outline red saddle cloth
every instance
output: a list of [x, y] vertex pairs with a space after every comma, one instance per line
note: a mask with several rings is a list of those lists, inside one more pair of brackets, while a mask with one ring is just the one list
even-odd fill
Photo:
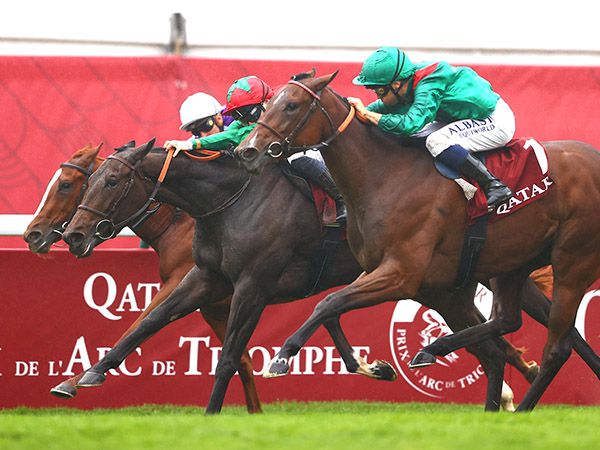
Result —
[[[491, 153], [486, 158], [485, 163], [489, 171], [509, 187], [514, 195], [506, 202], [500, 205], [489, 219], [490, 222], [498, 220], [520, 209], [534, 201], [545, 196], [554, 184], [548, 173], [548, 160], [545, 148], [533, 138], [521, 138], [510, 141], [507, 146]], [[472, 223], [476, 218], [487, 214], [487, 202], [483, 190], [479, 188], [474, 196], [467, 204], [467, 212], [468, 222]], [[473, 180], [467, 180], [477, 187], [477, 183]]]
[[336, 208], [335, 201], [319, 186], [309, 182], [311, 189], [317, 214], [320, 220], [321, 226], [323, 228], [329, 224], [335, 223], [336, 215]]

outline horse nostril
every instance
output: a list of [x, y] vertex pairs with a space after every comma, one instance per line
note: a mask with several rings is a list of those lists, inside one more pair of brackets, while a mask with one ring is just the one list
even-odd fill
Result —
[[41, 232], [36, 230], [32, 230], [23, 237], [25, 241], [29, 244], [33, 244], [39, 242], [42, 237], [42, 233]]
[[246, 147], [241, 153], [242, 158], [247, 161], [250, 161], [256, 158], [258, 152], [256, 148], [252, 147]]
[[83, 241], [84, 237], [83, 233], [77, 232], [69, 232], [71, 233], [67, 233], [63, 234], [63, 240], [70, 246], [76, 246], [80, 245]]

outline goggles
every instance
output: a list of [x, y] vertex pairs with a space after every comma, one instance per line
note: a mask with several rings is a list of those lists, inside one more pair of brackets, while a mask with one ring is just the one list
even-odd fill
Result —
[[211, 131], [215, 125], [214, 116], [209, 117], [201, 119], [196, 121], [185, 127], [185, 131], [191, 132], [194, 136], [200, 136], [201, 133], [205, 133]]
[[264, 110], [262, 104], [253, 104], [249, 105], [243, 106], [229, 112], [229, 114], [235, 119], [242, 122], [249, 123], [253, 123], [257, 121]]
[[373, 90], [378, 98], [381, 98], [385, 96], [391, 90], [391, 86], [390, 85], [386, 85], [384, 86], [372, 86], [368, 87], [369, 90]]

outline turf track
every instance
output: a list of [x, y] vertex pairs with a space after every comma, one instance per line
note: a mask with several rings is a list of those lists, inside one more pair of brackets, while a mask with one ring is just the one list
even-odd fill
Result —
[[540, 406], [532, 414], [483, 413], [481, 406], [418, 403], [405, 404], [350, 402], [330, 402], [326, 403], [278, 403], [265, 405], [265, 415], [248, 416], [243, 407], [227, 407], [220, 416], [204, 417], [202, 409], [191, 407], [147, 406], [115, 410], [35, 409], [21, 408], [0, 411], [0, 449], [165, 449], [169, 450], [190, 449], [331, 449], [371, 448], [382, 449], [463, 449], [600, 449], [600, 407]]

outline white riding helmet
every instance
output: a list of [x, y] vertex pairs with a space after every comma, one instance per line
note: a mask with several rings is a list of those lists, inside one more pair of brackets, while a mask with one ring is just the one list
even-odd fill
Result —
[[180, 116], [181, 124], [180, 129], [182, 130], [193, 122], [197, 121], [197, 120], [212, 116], [222, 112], [224, 108], [213, 96], [202, 92], [198, 92], [188, 97], [182, 104], [180, 108]]

